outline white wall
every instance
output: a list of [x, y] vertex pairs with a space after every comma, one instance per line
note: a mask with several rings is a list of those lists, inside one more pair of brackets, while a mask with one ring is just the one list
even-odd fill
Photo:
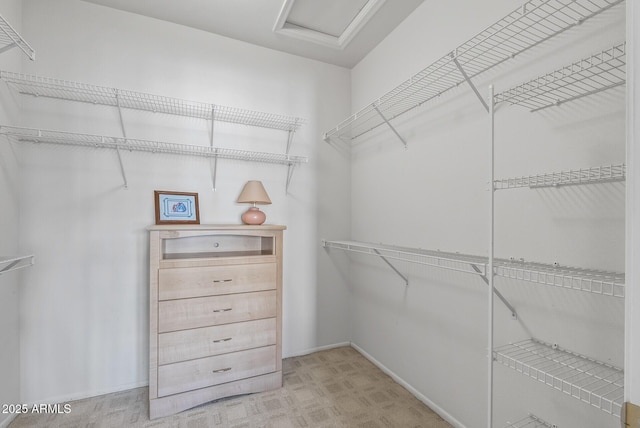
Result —
[[[22, 271], [14, 271], [0, 275], [0, 345], [0, 404], [20, 403], [20, 380], [19, 376], [20, 362], [20, 347], [18, 303], [19, 299], [19, 277]], [[20, 255], [18, 242], [19, 206], [19, 174], [16, 149], [11, 147], [3, 137], [0, 141], [0, 198], [3, 207], [0, 223], [0, 256], [13, 257]], [[18, 120], [19, 107], [15, 98], [10, 96], [6, 88], [0, 88], [0, 124], [6, 124]], [[0, 14], [19, 33], [22, 29], [21, 9], [19, 0], [9, 0], [2, 3]], [[17, 47], [0, 54], [0, 69], [20, 70], [23, 54]], [[0, 426], [4, 426], [13, 415], [0, 413]]]
[[[354, 142], [352, 157], [352, 239], [481, 255], [488, 252], [489, 116], [466, 85], [393, 122], [409, 143], [407, 151], [388, 129], [379, 129]], [[486, 419], [487, 328], [486, 286], [478, 277], [398, 263], [398, 268], [410, 277], [408, 288], [380, 259], [352, 256], [352, 341], [415, 389], [456, 426], [484, 427]], [[570, 188], [502, 191], [496, 195], [496, 256], [624, 272], [625, 187], [623, 182]], [[625, 117], [624, 88], [618, 88], [596, 96], [535, 114], [518, 107], [503, 107], [497, 111], [496, 176], [501, 178], [625, 162]], [[519, 321], [512, 321], [502, 304], [496, 300], [496, 345], [533, 336], [622, 367], [624, 343], [624, 304], [623, 300], [498, 279], [495, 284], [519, 311]], [[426, 1], [352, 71], [352, 103], [354, 111], [366, 105], [516, 8], [511, 0], [485, 1], [480, 8], [471, 0]], [[624, 7], [619, 7], [525, 54], [474, 81], [484, 95], [489, 84], [495, 84], [497, 92], [624, 41]], [[496, 364], [494, 426], [500, 427], [531, 412], [565, 428], [599, 428], [619, 426], [619, 420], [552, 390], [538, 389], [534, 382]]]
[[[148, 382], [148, 248], [146, 227], [154, 222], [153, 189], [199, 192], [201, 223], [237, 223], [245, 207], [234, 202], [247, 179], [261, 179], [274, 203], [264, 208], [269, 223], [286, 224], [284, 258], [284, 357], [349, 340], [348, 330], [335, 327], [348, 324], [347, 289], [337, 267], [317, 264], [320, 235], [329, 229], [348, 234], [349, 160], [320, 143], [320, 133], [349, 112], [350, 83], [348, 70], [231, 40], [207, 33], [74, 0], [24, 0], [24, 29], [38, 52], [38, 61], [25, 67], [25, 73], [305, 118], [307, 123], [295, 134], [291, 154], [308, 156], [311, 162], [296, 169], [288, 196], [285, 192], [286, 167], [219, 160], [216, 192], [211, 191], [210, 163], [204, 159], [126, 152], [122, 154], [129, 185], [125, 191], [115, 152], [55, 146], [24, 146], [21, 167], [21, 246], [37, 254], [38, 266], [25, 275], [20, 306], [22, 320], [21, 367], [22, 401], [31, 402], [62, 400], [144, 385]], [[121, 135], [116, 109], [47, 99], [24, 98], [24, 126], [107, 135]], [[127, 137], [191, 144], [208, 145], [209, 125], [206, 121], [123, 111]], [[216, 123], [214, 139], [215, 146], [283, 153], [287, 133]]]

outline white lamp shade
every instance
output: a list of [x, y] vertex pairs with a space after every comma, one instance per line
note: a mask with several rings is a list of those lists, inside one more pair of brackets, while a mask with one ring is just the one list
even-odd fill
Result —
[[251, 180], [246, 183], [242, 191], [237, 200], [238, 203], [268, 204], [272, 203], [261, 181]]

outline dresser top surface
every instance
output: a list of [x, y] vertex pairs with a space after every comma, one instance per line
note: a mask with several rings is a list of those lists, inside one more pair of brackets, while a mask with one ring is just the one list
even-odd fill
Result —
[[153, 225], [148, 228], [148, 230], [153, 231], [190, 230], [236, 230], [249, 231], [253, 230], [257, 231], [262, 230], [285, 230], [287, 226], [281, 225], [264, 224], [257, 226], [253, 225], [235, 224], [196, 224], [178, 225], [172, 224], [174, 225]]

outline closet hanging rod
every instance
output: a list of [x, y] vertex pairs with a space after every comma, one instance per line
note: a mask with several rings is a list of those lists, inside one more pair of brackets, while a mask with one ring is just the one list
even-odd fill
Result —
[[535, 338], [494, 348], [493, 355], [496, 361], [522, 374], [544, 383], [549, 386], [619, 418], [624, 401], [624, 374], [622, 369], [561, 348], [556, 345], [543, 342]]
[[134, 151], [214, 158], [238, 160], [285, 165], [297, 165], [308, 161], [307, 157], [281, 154], [201, 146], [116, 137], [27, 128], [16, 127], [0, 125], [0, 132], [15, 142], [44, 143], [50, 144], [94, 148], [117, 149], [127, 151]]
[[493, 100], [497, 103], [505, 102], [511, 105], [520, 105], [528, 108], [533, 112], [550, 107], [556, 106], [623, 85], [626, 81], [626, 43], [621, 43], [559, 69], [497, 94]]
[[30, 60], [35, 60], [35, 51], [5, 19], [0, 14], [0, 53], [8, 50], [14, 47], [19, 47]]
[[611, 182], [624, 181], [626, 178], [626, 164], [621, 164], [602, 166], [557, 172], [495, 180], [494, 187], [497, 190], [509, 189], [526, 187], [530, 188], [553, 187]]
[[0, 71], [0, 79], [5, 81], [7, 85], [20, 93], [36, 96], [110, 106], [117, 106], [119, 101], [121, 107], [131, 109], [211, 120], [215, 117], [216, 121], [226, 122], [258, 127], [289, 131], [296, 131], [305, 121], [300, 118], [243, 109], [150, 94], [56, 79], [4, 71]]
[[385, 123], [377, 112], [376, 107], [390, 121], [457, 87], [467, 80], [456, 64], [456, 61], [470, 80], [486, 71], [623, 2], [625, 0], [531, 0], [456, 48], [379, 98], [361, 109], [324, 134], [323, 138], [327, 141], [334, 137], [339, 138], [354, 139], [380, 126]]

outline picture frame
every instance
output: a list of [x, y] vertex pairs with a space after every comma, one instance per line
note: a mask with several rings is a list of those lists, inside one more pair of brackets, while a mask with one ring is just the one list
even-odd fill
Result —
[[198, 194], [187, 192], [164, 191], [154, 190], [155, 210], [155, 217], [156, 225], [169, 224], [200, 224]]

